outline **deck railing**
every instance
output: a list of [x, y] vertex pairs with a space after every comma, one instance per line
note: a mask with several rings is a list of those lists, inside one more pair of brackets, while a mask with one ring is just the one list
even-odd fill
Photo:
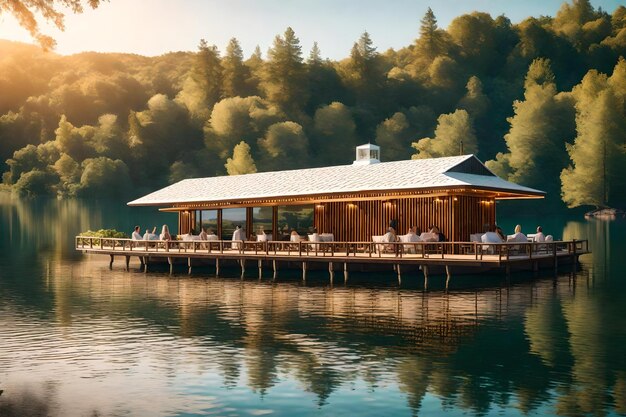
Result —
[[112, 252], [123, 252], [162, 253], [165, 257], [168, 253], [189, 254], [229, 254], [278, 256], [317, 257], [399, 257], [444, 259], [448, 255], [463, 255], [467, 259], [483, 260], [486, 255], [490, 259], [509, 260], [562, 255], [566, 254], [574, 256], [589, 252], [588, 240], [575, 240], [568, 241], [513, 243], [451, 242], [394, 242], [384, 243], [367, 241], [345, 242], [318, 242], [302, 241], [298, 242], [280, 241], [267, 241], [193, 240], [189, 241], [173, 240], [169, 241], [155, 240], [136, 240], [120, 238], [109, 238], [82, 236], [75, 236], [75, 246], [76, 250], [90, 250]]

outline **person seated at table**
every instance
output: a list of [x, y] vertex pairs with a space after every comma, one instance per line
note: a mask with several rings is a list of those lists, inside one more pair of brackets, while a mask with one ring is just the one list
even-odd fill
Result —
[[507, 240], [506, 236], [505, 236], [501, 227], [497, 226], [496, 227], [495, 232], [500, 238], [502, 242], [506, 242]]
[[421, 230], [416, 226], [413, 226], [408, 229], [406, 236], [406, 242], [416, 242], [420, 241]]
[[446, 238], [444, 234], [440, 232], [438, 226], [434, 225], [432, 225], [430, 231], [431, 234], [435, 237], [437, 242], [445, 242], [446, 240]]
[[290, 235], [290, 241], [293, 242], [300, 242], [301, 238], [301, 237], [295, 229], [292, 229]]
[[156, 232], [156, 226], [154, 226], [153, 230], [150, 232], [147, 228], [145, 233], [143, 236], [143, 240], [158, 240], [158, 238], [155, 232]]
[[541, 226], [538, 226], [536, 230], [537, 232], [533, 238], [534, 242], [545, 242], [546, 238], [546, 237], [543, 232]]
[[517, 224], [514, 230], [516, 232], [515, 233], [507, 238], [508, 243], [509, 242], [521, 242], [519, 243], [527, 242], [528, 240], [525, 234], [524, 234], [520, 231], [522, 230], [521, 225]]
[[200, 240], [208, 240], [208, 236], [207, 233], [204, 228], [201, 228], [201, 231], [198, 236], [199, 236]]
[[168, 241], [173, 239], [172, 238], [170, 234], [168, 226], [165, 223], [162, 227], [162, 230], [160, 235], [159, 236], [160, 240], [164, 240]]
[[268, 236], [265, 232], [264, 229], [260, 229], [259, 232], [256, 237], [256, 241], [260, 242], [264, 242], [268, 240]]
[[136, 225], [132, 234], [132, 240], [143, 240], [143, 238], [141, 234], [140, 233], [140, 226]]
[[394, 228], [393, 227], [389, 227], [386, 234], [383, 237], [383, 242], [389, 243], [390, 242], [396, 242], [397, 240], [397, 236]]
[[503, 243], [504, 241], [496, 232], [494, 227], [493, 226], [489, 226], [488, 230], [481, 237], [482, 244], [483, 243]]

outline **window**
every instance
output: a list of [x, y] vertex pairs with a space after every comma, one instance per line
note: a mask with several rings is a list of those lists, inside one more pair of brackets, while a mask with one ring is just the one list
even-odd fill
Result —
[[224, 240], [230, 240], [237, 225], [245, 229], [246, 219], [246, 208], [234, 208], [230, 209], [222, 209], [222, 234], [221, 238]]
[[277, 240], [289, 240], [289, 235], [292, 229], [295, 229], [300, 235], [305, 236], [310, 233], [313, 227], [314, 217], [314, 205], [304, 205], [300, 206], [278, 206], [278, 217], [277, 221], [278, 225], [278, 233], [279, 235]]
[[252, 232], [257, 235], [263, 231], [267, 234], [272, 234], [272, 207], [253, 207], [253, 218], [252, 222], [253, 228]]
[[194, 230], [195, 234], [199, 234], [203, 227], [209, 234], [212, 230], [216, 234], [218, 229], [217, 216], [217, 210], [196, 210]]

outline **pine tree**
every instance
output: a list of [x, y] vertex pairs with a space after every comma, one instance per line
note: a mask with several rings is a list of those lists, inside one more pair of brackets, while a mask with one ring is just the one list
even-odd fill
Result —
[[272, 102], [279, 104], [285, 111], [292, 114], [297, 113], [303, 107], [306, 102], [308, 94], [308, 89], [306, 85], [306, 70], [303, 63], [301, 48], [299, 39], [295, 35], [295, 33], [289, 26], [284, 34], [284, 37], [276, 36], [272, 47], [268, 52], [268, 61], [265, 68], [264, 78], [262, 83], [268, 99]]
[[202, 122], [208, 118], [213, 107], [221, 98], [222, 74], [222, 68], [219, 55], [219, 51], [215, 45], [209, 46], [205, 40], [201, 39], [192, 69], [191, 69], [182, 89], [177, 98], [184, 103], [194, 117]]
[[244, 65], [243, 58], [243, 52], [237, 39], [233, 37], [229, 42], [226, 50], [226, 54], [222, 60], [223, 75], [222, 92], [223, 97], [233, 97], [237, 96], [244, 97], [248, 95], [249, 89], [246, 82], [250, 75], [248, 67]]

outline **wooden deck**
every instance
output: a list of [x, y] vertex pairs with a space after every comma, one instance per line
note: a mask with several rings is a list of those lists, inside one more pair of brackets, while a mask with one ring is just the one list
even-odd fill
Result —
[[303, 241], [298, 243], [279, 241], [258, 242], [240, 241], [150, 241], [76, 236], [75, 249], [87, 253], [110, 255], [112, 266], [116, 256], [125, 257], [127, 269], [131, 256], [138, 256], [147, 271], [148, 264], [156, 259], [166, 260], [172, 269], [175, 260], [186, 260], [190, 273], [193, 260], [213, 261], [218, 275], [221, 261], [234, 260], [239, 264], [243, 275], [247, 261], [257, 261], [260, 275], [264, 264], [271, 263], [275, 278], [277, 271], [277, 263], [296, 262], [301, 264], [304, 280], [310, 263], [327, 264], [331, 279], [338, 266], [344, 273], [344, 280], [348, 277], [349, 265], [391, 265], [401, 280], [402, 266], [419, 266], [427, 282], [429, 272], [438, 269], [445, 272], [448, 283], [452, 274], [503, 270], [508, 275], [512, 269], [537, 270], [541, 268], [554, 268], [555, 272], [560, 264], [571, 264], [577, 262], [578, 256], [589, 253], [588, 240], [577, 240], [542, 243], [506, 243], [494, 244], [471, 242], [441, 242], [437, 243], [423, 242], [406, 243], [342, 242], [313, 242]]

